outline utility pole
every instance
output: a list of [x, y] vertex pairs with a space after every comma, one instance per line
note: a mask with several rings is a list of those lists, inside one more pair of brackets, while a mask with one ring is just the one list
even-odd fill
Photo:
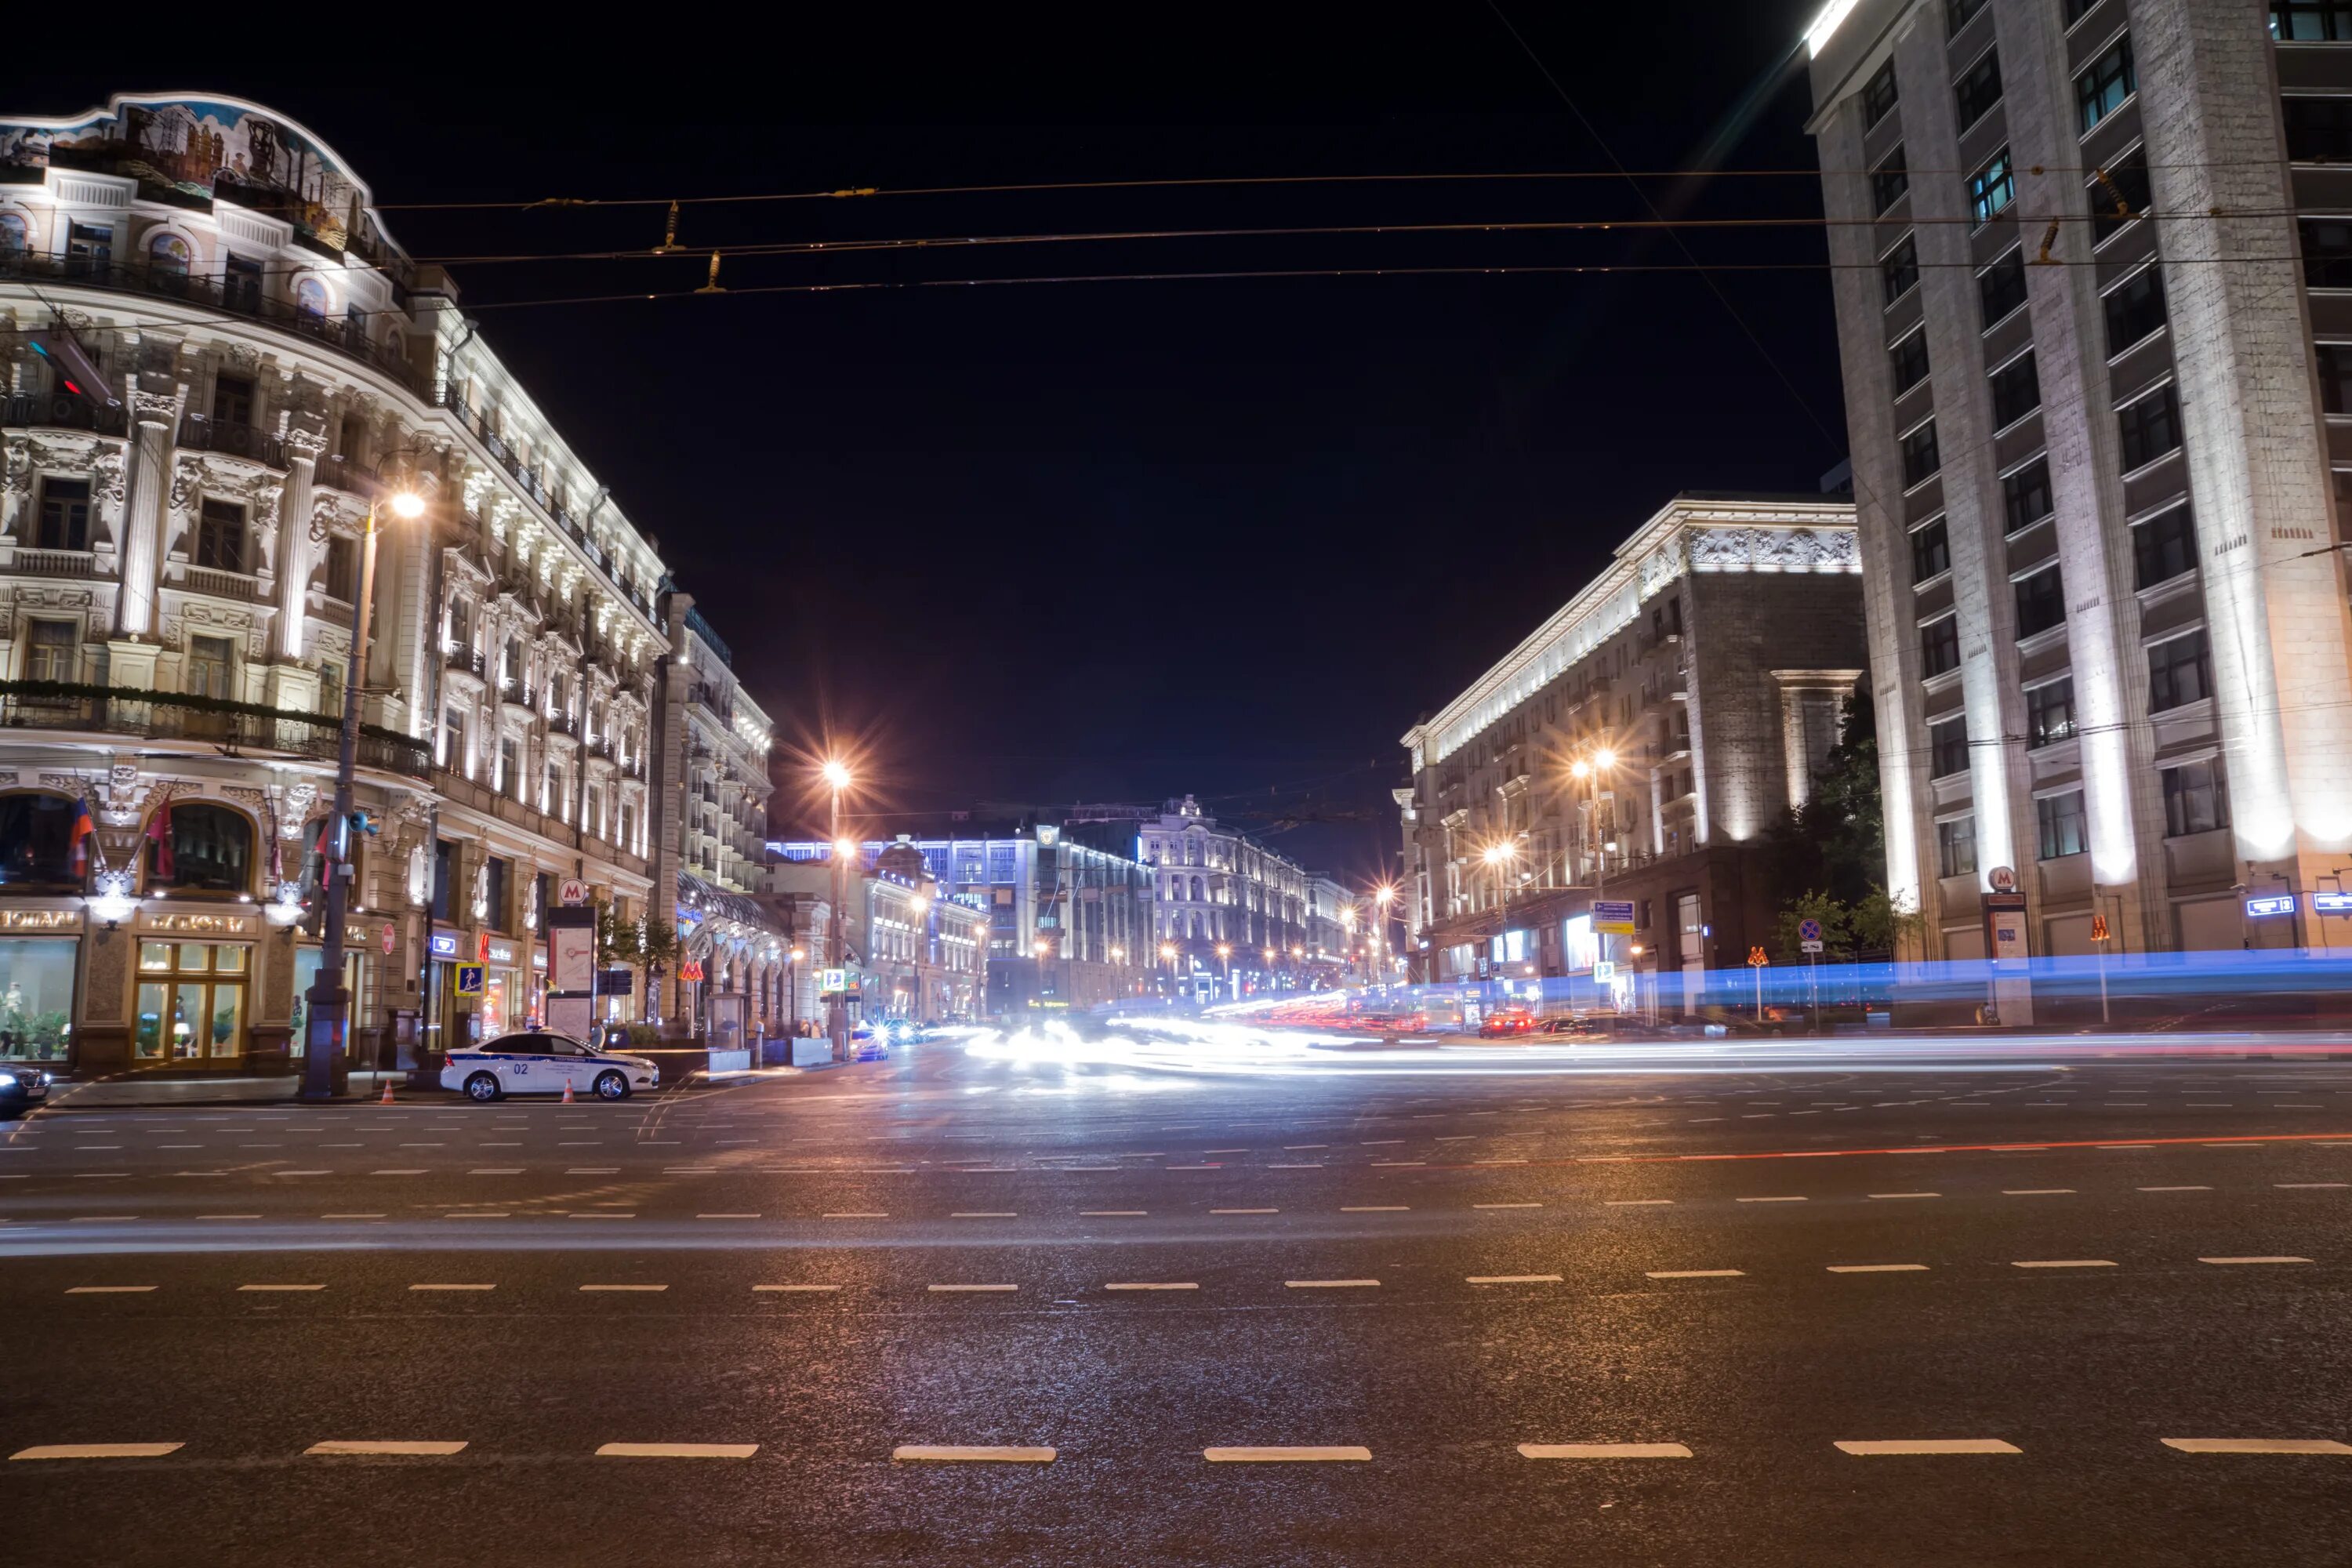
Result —
[[[835, 759], [824, 764], [823, 774], [831, 790], [830, 832], [831, 843], [829, 853], [833, 867], [830, 942], [833, 963], [846, 980], [846, 959], [845, 910], [846, 877], [845, 843], [841, 836], [840, 806], [842, 791], [852, 782], [847, 766]], [[847, 1060], [847, 1001], [845, 988], [833, 991], [827, 998], [828, 1030], [832, 1060]]]

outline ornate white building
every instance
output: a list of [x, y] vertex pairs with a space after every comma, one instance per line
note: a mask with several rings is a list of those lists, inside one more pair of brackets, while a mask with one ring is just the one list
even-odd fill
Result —
[[[540, 916], [558, 879], [579, 878], [631, 919], [652, 912], [647, 777], [654, 668], [670, 646], [653, 598], [664, 570], [648, 545], [459, 310], [451, 279], [404, 257], [374, 216], [367, 189], [315, 135], [274, 112], [233, 100], [122, 97], [70, 121], [0, 123], [0, 432], [6, 442], [0, 569], [0, 1052], [69, 1058], [78, 1069], [282, 1070], [299, 1047], [299, 996], [316, 963], [314, 940], [294, 916], [331, 787], [363, 518], [396, 485], [425, 494], [420, 521], [383, 516], [363, 686], [358, 868], [350, 938], [358, 1053], [396, 1038], [436, 1045], [520, 1022], [538, 1003]], [[95, 851], [70, 845], [77, 801], [96, 818]], [[487, 968], [480, 996], [456, 992], [459, 962]]]

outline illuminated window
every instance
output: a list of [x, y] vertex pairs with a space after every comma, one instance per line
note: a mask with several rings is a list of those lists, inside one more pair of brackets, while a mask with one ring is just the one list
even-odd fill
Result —
[[1899, 144], [1871, 173], [1871, 188], [1874, 213], [1882, 215], [1907, 191], [1907, 173], [1903, 147]]
[[2190, 506], [2185, 501], [2153, 518], [2132, 526], [2137, 589], [2145, 589], [2182, 575], [2197, 567], [2195, 531]]
[[2041, 401], [2035, 356], [2031, 351], [1990, 374], [1990, 382], [1995, 429], [2004, 428], [2039, 408]]
[[1930, 727], [1931, 778], [1948, 777], [1968, 772], [1969, 752], [1965, 715], [1932, 723]]
[[77, 679], [77, 655], [79, 651], [79, 624], [70, 620], [37, 618], [29, 621], [25, 666], [26, 679], [35, 681], [71, 682]]
[[2015, 198], [2014, 169], [2009, 151], [2005, 146], [1970, 177], [1969, 187], [1969, 208], [1976, 223], [1981, 226], [2010, 206]]
[[2161, 712], [2211, 696], [2212, 686], [2206, 633], [2201, 629], [2152, 645], [2147, 650], [2151, 712]]
[[2182, 442], [2174, 388], [2169, 384], [2155, 395], [2144, 397], [2117, 412], [2123, 470], [2128, 473], [2177, 449]]
[[1927, 581], [1948, 570], [1950, 565], [1947, 521], [1940, 516], [1911, 533], [1915, 585]]
[[2026, 749], [2035, 750], [2074, 737], [2076, 721], [2074, 712], [2071, 676], [2026, 689], [2027, 709]]
[[[2003, 95], [1997, 51], [1989, 49], [1959, 77], [1954, 87], [1958, 131], [1965, 132], [1995, 105]], [[1996, 160], [2006, 171], [2006, 152]], [[1979, 222], [1990, 214], [1981, 213]], [[1997, 212], [2005, 200], [1992, 208]]]
[[1973, 874], [1977, 868], [1973, 816], [1937, 823], [1937, 829], [1940, 875], [1948, 878]]
[[2129, 35], [2120, 38], [2074, 79], [2081, 130], [2086, 132], [2116, 110], [2136, 89], [2136, 79]]
[[2078, 790], [2036, 798], [2037, 840], [2038, 858], [2045, 861], [2086, 852], [2087, 843], [2084, 793]]
[[2111, 358], [2165, 326], [2166, 320], [2164, 291], [2158, 268], [2151, 264], [2104, 297], [2108, 354]]
[[1910, 333], [1890, 351], [1890, 363], [1895, 395], [1899, 396], [1927, 376], [1929, 369], [1924, 328]]
[[2039, 458], [2002, 479], [2006, 533], [2013, 534], [2051, 514], [2053, 507], [2046, 458]]
[[2020, 637], [2031, 637], [2062, 624], [2065, 616], [2060, 570], [2054, 563], [2012, 582]]
[[1893, 63], [1890, 58], [1866, 82], [1861, 94], [1865, 130], [1874, 126], [1896, 106], [1899, 97]]
[[206, 498], [201, 503], [192, 559], [196, 566], [240, 574], [245, 568], [247, 531], [244, 509], [236, 504]]
[[2225, 784], [2218, 759], [2181, 764], [2161, 771], [2168, 837], [2174, 837], [2226, 827], [2230, 826]]
[[1923, 482], [1939, 470], [1940, 462], [1934, 420], [1930, 419], [1904, 436], [1901, 444], [1903, 486], [1907, 489]]
[[2101, 243], [2147, 210], [2152, 201], [2150, 178], [2144, 147], [2137, 147], [2105, 171], [2095, 174], [2088, 185], [2088, 201], [2092, 212], [2095, 246]]
[[1880, 263], [1885, 302], [1891, 305], [1917, 283], [1919, 276], [1914, 237], [1907, 233], [1899, 243], [1883, 258]]
[[1978, 281], [1983, 328], [1988, 331], [2026, 303], [2027, 289], [2021, 247], [2014, 247], [1979, 274]]
[[1956, 616], [1947, 616], [1920, 627], [1922, 675], [1927, 677], [1940, 675], [1958, 668], [1959, 657]]

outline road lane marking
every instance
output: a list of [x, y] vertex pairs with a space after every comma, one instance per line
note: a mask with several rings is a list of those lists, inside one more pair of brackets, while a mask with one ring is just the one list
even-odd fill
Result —
[[1524, 1443], [1517, 1446], [1518, 1454], [1530, 1460], [1584, 1459], [1692, 1458], [1691, 1449], [1681, 1443], [1588, 1443], [1546, 1444]]
[[2343, 1189], [2352, 1184], [2340, 1182], [2311, 1182], [2309, 1183], [2284, 1183], [2274, 1184], [2275, 1187], [2284, 1190], [2333, 1189]]
[[1642, 1200], [1604, 1200], [1604, 1206], [1673, 1206], [1675, 1200], [1659, 1199], [1645, 1199]]
[[755, 1293], [828, 1293], [840, 1291], [841, 1288], [838, 1284], [811, 1283], [787, 1283], [783, 1284], [756, 1284], [751, 1288]]
[[239, 1285], [236, 1289], [241, 1292], [310, 1292], [323, 1291], [327, 1287], [322, 1283], [247, 1283]]
[[1375, 1161], [1368, 1163], [1373, 1168], [1390, 1167], [1417, 1167], [1426, 1165], [1426, 1161]]
[[1744, 1276], [1744, 1270], [1729, 1268], [1717, 1269], [1698, 1269], [1646, 1271], [1646, 1278], [1659, 1279], [1738, 1277]]
[[610, 1212], [572, 1211], [567, 1217], [574, 1219], [632, 1219], [635, 1217], [634, 1211]]
[[69, 1216], [67, 1223], [116, 1223], [134, 1221], [140, 1217], [135, 1215], [100, 1215]]
[[868, 1211], [841, 1211], [824, 1213], [822, 1217], [827, 1219], [879, 1219], [890, 1217], [887, 1212]]
[[1114, 1282], [1106, 1284], [1103, 1288], [1108, 1290], [1123, 1291], [1147, 1291], [1195, 1290], [1200, 1288], [1197, 1282]]
[[1017, 1291], [1019, 1288], [1016, 1284], [994, 1284], [934, 1283], [926, 1286], [928, 1292], [941, 1293], [998, 1293]]
[[1339, 1212], [1345, 1213], [1369, 1213], [1410, 1212], [1410, 1205], [1343, 1205]]
[[157, 1285], [87, 1285], [68, 1288], [65, 1294], [77, 1294], [150, 1293], [158, 1289]]
[[1476, 1276], [1465, 1277], [1465, 1283], [1475, 1286], [1546, 1283], [1560, 1283], [1563, 1277], [1558, 1274], [1532, 1274], [1504, 1276]]
[[2198, 1259], [2201, 1263], [2222, 1266], [2240, 1265], [2279, 1265], [2307, 1264], [2313, 1261], [2307, 1258], [2290, 1256], [2247, 1256], [2243, 1257], [2202, 1257]]
[[1320, 1169], [1325, 1167], [1319, 1163], [1270, 1163], [1265, 1168], [1271, 1170], [1286, 1170]]
[[2163, 1438], [2163, 1446], [2184, 1453], [2201, 1454], [2223, 1453], [2352, 1456], [2352, 1445], [2334, 1440], [2314, 1439], [2213, 1438]]
[[1887, 1200], [1938, 1198], [1942, 1195], [1939, 1192], [1921, 1192], [1871, 1193], [1865, 1195], [1871, 1200]]
[[423, 1283], [412, 1283], [407, 1289], [411, 1291], [486, 1291], [497, 1289], [495, 1283], [444, 1282], [426, 1282]]
[[1827, 1266], [1827, 1272], [1843, 1274], [1914, 1271], [1927, 1271], [1929, 1266], [1915, 1263], [1894, 1263], [1888, 1264]]
[[590, 1168], [567, 1168], [565, 1174], [604, 1174], [617, 1173], [619, 1168], [614, 1167]]
[[894, 1447], [891, 1457], [894, 1462], [935, 1462], [1053, 1463], [1057, 1450], [1047, 1447], [904, 1445]]
[[1969, 1455], [2017, 1454], [2022, 1451], [2013, 1445], [1999, 1439], [1929, 1439], [1926, 1440], [1839, 1440], [1833, 1446], [1848, 1455], [1866, 1457], [1906, 1455]]
[[41, 1445], [17, 1450], [9, 1456], [11, 1460], [77, 1459], [81, 1458], [138, 1458], [164, 1457], [184, 1446], [177, 1442], [162, 1443], [74, 1444]]
[[749, 1459], [758, 1451], [758, 1444], [635, 1443], [614, 1443], [603, 1444], [594, 1451], [597, 1457], [720, 1458]]
[[1323, 1143], [1313, 1143], [1309, 1144], [1282, 1146], [1285, 1152], [1299, 1152], [1327, 1149], [1329, 1145]]
[[1361, 1447], [1208, 1447], [1203, 1450], [1203, 1458], [1212, 1463], [1348, 1462], [1369, 1462], [1372, 1457], [1370, 1448]]
[[[1474, 1209], [1503, 1210], [1507, 1209], [1530, 1209], [1540, 1208], [1545, 1205], [1538, 1202], [1517, 1202], [1514, 1203], [1493, 1203], [1473, 1204]], [[1654, 1200], [1661, 1202], [1665, 1202], [1670, 1200]]]
[[1141, 1217], [1148, 1216], [1149, 1211], [1080, 1211], [1080, 1217]]
[[1212, 1215], [1260, 1215], [1276, 1214], [1280, 1211], [1276, 1208], [1212, 1208], [1209, 1212]]
[[2002, 1189], [2002, 1195], [2046, 1195], [2073, 1194], [2077, 1189]]
[[1289, 1289], [1330, 1289], [1377, 1288], [1381, 1282], [1377, 1279], [1286, 1279], [1286, 1286]]
[[667, 1284], [603, 1284], [593, 1283], [577, 1286], [579, 1292], [663, 1292], [668, 1289]]
[[307, 1456], [386, 1456], [425, 1457], [456, 1455], [467, 1447], [468, 1443], [461, 1441], [371, 1440], [327, 1440], [313, 1444], [304, 1451]]
[[2011, 1266], [2022, 1268], [2114, 1268], [2117, 1266], [2114, 1261], [2100, 1259], [2061, 1259], [2057, 1260], [2013, 1260]]

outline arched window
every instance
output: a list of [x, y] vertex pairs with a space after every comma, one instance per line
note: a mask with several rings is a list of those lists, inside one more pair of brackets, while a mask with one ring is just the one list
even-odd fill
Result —
[[327, 317], [330, 300], [326, 286], [316, 278], [303, 277], [298, 280], [294, 291], [294, 301], [298, 318], [310, 323], [322, 322]]
[[24, 256], [30, 249], [30, 227], [26, 219], [18, 213], [0, 213], [0, 256]]
[[155, 234], [149, 243], [148, 258], [151, 283], [162, 291], [177, 293], [184, 289], [193, 258], [192, 248], [185, 237], [167, 232]]
[[168, 876], [159, 874], [157, 846], [149, 846], [148, 886], [233, 893], [251, 892], [255, 831], [249, 819], [232, 808], [205, 802], [172, 805], [169, 830], [172, 863]]
[[1191, 879], [1191, 900], [1195, 902], [1204, 901], [1204, 883], [1202, 878], [1196, 876]]
[[62, 795], [27, 792], [0, 795], [0, 886], [14, 889], [79, 886], [80, 879], [72, 869], [71, 831], [78, 816], [73, 800]]

